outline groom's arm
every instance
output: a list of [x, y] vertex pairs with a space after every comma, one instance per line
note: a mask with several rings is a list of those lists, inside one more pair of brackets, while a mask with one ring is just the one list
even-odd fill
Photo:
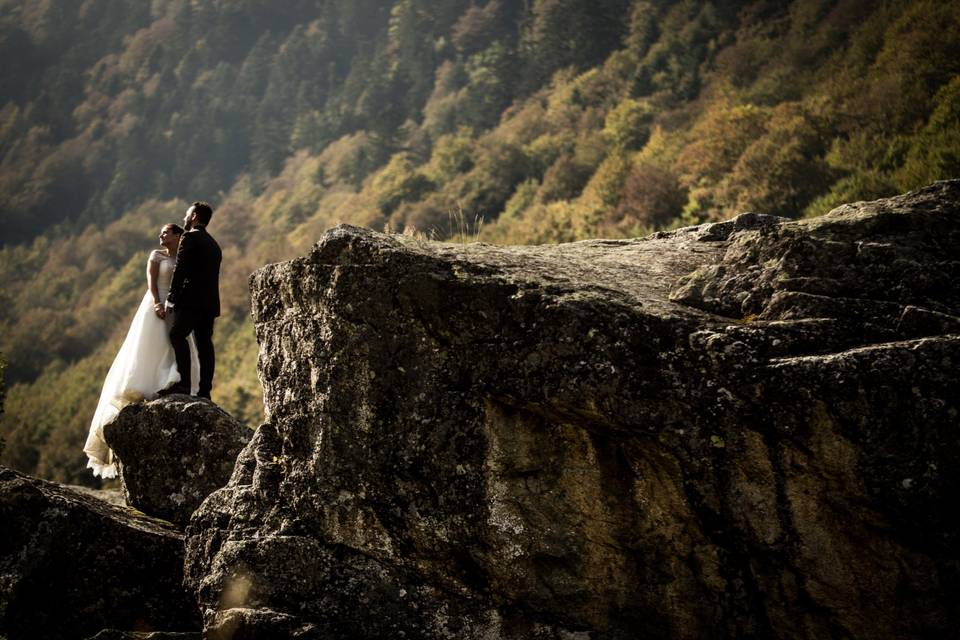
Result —
[[169, 292], [167, 297], [166, 304], [167, 308], [173, 308], [176, 303], [185, 282], [190, 276], [193, 270], [197, 257], [198, 247], [193, 236], [195, 234], [183, 233], [178, 249], [176, 267], [175, 267]]

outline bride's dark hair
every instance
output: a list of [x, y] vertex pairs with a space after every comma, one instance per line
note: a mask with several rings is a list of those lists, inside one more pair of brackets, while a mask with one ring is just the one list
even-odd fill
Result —
[[174, 223], [169, 223], [164, 226], [171, 230], [174, 234], [179, 236], [184, 233], [184, 229], [180, 226]]

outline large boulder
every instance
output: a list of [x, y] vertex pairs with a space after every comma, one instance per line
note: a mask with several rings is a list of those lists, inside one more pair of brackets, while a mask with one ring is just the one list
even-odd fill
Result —
[[231, 474], [238, 454], [250, 439], [253, 431], [211, 402], [183, 395], [174, 395], [148, 402], [129, 405], [122, 410], [115, 420], [104, 427], [104, 437], [117, 456], [119, 473], [127, 503], [145, 513], [184, 526], [193, 512], [210, 493], [225, 485]]
[[0, 467], [0, 637], [13, 639], [40, 638], [47, 640], [87, 638], [107, 627], [148, 630], [198, 631], [201, 617], [191, 594], [183, 588], [183, 535], [169, 524], [53, 483], [37, 479]]
[[897, 198], [842, 207], [820, 220], [792, 221], [753, 214], [638, 240], [585, 242], [539, 247], [436, 244], [343, 226], [328, 232], [306, 257], [263, 268], [252, 277], [253, 306], [268, 419], [241, 455], [229, 484], [205, 500], [187, 528], [186, 579], [198, 595], [208, 637], [409, 638], [507, 638], [946, 637], [960, 627], [960, 514], [949, 506], [960, 489], [958, 418], [960, 343], [960, 181], [949, 181]]

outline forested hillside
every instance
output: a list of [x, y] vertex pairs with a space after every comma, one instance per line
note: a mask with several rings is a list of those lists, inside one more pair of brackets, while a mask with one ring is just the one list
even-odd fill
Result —
[[0, 276], [0, 350], [8, 363], [3, 463], [47, 478], [90, 483], [81, 449], [102, 381], [143, 290], [146, 256], [162, 223], [180, 220], [189, 201], [206, 198], [217, 208], [210, 230], [224, 249], [222, 296], [225, 306], [215, 337], [219, 359], [213, 399], [254, 426], [262, 419], [256, 345], [248, 318], [247, 276], [260, 265], [300, 254], [330, 226], [343, 222], [440, 239], [510, 243], [560, 242], [598, 236], [629, 237], [751, 210], [794, 217], [818, 215], [843, 202], [887, 196], [960, 173], [960, 4], [930, 0], [753, 2], [649, 0], [291, 0], [282, 4], [263, 0], [0, 0]]

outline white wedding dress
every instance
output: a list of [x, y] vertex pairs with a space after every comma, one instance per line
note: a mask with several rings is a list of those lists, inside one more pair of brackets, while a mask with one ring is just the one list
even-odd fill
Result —
[[[113, 454], [103, 437], [103, 426], [114, 420], [124, 406], [142, 400], [156, 398], [157, 392], [181, 380], [168, 334], [172, 321], [172, 314], [161, 320], [154, 312], [152, 295], [148, 288], [137, 310], [124, 341], [106, 377], [84, 448], [89, 460], [87, 466], [93, 470], [93, 475], [105, 478], [116, 478], [116, 467]], [[161, 301], [166, 300], [171, 282], [176, 259], [155, 249], [150, 255], [147, 267], [149, 272], [150, 263], [159, 262], [158, 291]], [[199, 366], [195, 344], [191, 334], [189, 341], [191, 356], [191, 393], [196, 394], [199, 377]]]

